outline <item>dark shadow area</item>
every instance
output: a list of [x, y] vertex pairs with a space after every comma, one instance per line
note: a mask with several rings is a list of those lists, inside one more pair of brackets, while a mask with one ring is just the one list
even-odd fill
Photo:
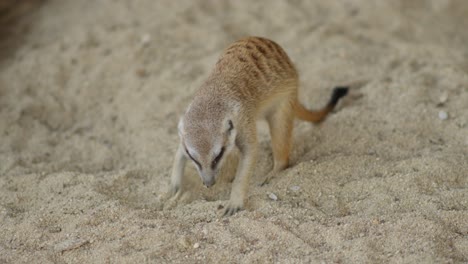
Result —
[[24, 35], [28, 33], [30, 29], [32, 21], [32, 14], [47, 1], [45, 0], [24, 0], [20, 1], [14, 0], [0, 0], [0, 63], [5, 59], [9, 58], [14, 55], [16, 48], [20, 45]]

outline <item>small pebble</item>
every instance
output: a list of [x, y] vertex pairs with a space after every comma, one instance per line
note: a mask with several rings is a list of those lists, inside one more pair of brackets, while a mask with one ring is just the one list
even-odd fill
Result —
[[138, 77], [142, 78], [147, 77], [148, 73], [145, 69], [141, 68], [139, 69], [137, 69], [136, 72], [135, 72]]
[[443, 103], [447, 102], [448, 98], [448, 94], [447, 92], [443, 92], [439, 97], [439, 103], [441, 104], [445, 104]]
[[447, 120], [448, 118], [448, 113], [445, 111], [441, 111], [443, 110], [439, 111], [438, 116], [440, 120]]
[[151, 36], [148, 34], [144, 34], [141, 38], [141, 43], [144, 47], [145, 46], [149, 44], [151, 40]]
[[200, 244], [199, 243], [195, 243], [193, 246], [194, 249], [196, 249], [200, 247]]
[[269, 193], [268, 197], [272, 200], [277, 201], [278, 199], [278, 197], [273, 193]]
[[76, 238], [71, 238], [73, 239], [66, 240], [59, 243], [54, 246], [54, 248], [56, 251], [61, 252], [75, 249], [80, 247], [88, 243], [89, 243], [89, 241], [84, 239]]
[[61, 227], [57, 226], [52, 226], [48, 228], [48, 231], [51, 233], [58, 233], [62, 231]]
[[290, 191], [291, 190], [295, 192], [299, 191], [300, 190], [300, 186], [294, 186], [290, 187]]
[[177, 242], [184, 248], [188, 248], [190, 246], [190, 242], [187, 237], [181, 237]]

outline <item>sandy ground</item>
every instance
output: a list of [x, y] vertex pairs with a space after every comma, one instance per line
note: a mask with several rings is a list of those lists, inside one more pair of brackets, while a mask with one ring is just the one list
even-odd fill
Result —
[[[400, 1], [190, 1], [56, 0], [46, 2], [14, 27], [21, 27], [3, 40], [14, 44], [3, 50], [0, 64], [0, 263], [162, 263], [262, 263], [266, 262], [295, 263], [467, 263], [468, 257], [468, 2], [460, 0]], [[267, 187], [256, 186], [272, 166], [271, 150], [264, 123], [260, 123], [260, 155], [246, 209], [230, 218], [221, 218], [221, 208], [229, 197], [230, 184], [226, 179], [211, 189], [204, 189], [193, 167], [187, 170], [191, 190], [178, 201], [165, 199], [173, 156], [178, 143], [177, 124], [178, 118], [226, 45], [245, 35], [260, 35], [273, 39], [283, 46], [299, 69], [301, 78], [301, 101], [310, 108], [319, 108], [326, 102], [333, 86], [352, 83], [352, 91], [325, 123], [319, 127], [296, 121], [291, 167], [278, 175]], [[276, 201], [268, 197], [272, 193], [278, 197]]]

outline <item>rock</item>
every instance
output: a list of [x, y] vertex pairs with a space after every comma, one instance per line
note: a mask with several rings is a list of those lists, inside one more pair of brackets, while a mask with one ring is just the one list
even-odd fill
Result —
[[296, 192], [300, 190], [300, 186], [292, 186], [291, 185], [290, 190]]
[[190, 246], [190, 242], [188, 238], [184, 236], [182, 237], [178, 240], [178, 244], [184, 248], [189, 248]]
[[200, 244], [199, 243], [195, 243], [193, 246], [194, 249], [196, 249], [200, 247]]
[[448, 118], [448, 113], [445, 111], [441, 110], [440, 112], [439, 110], [438, 116], [440, 120], [447, 120]]
[[144, 34], [141, 38], [141, 43], [143, 46], [147, 46], [151, 41], [151, 35], [147, 34]]
[[61, 242], [55, 245], [54, 249], [56, 250], [54, 251], [62, 252], [75, 249], [80, 247], [88, 243], [89, 243], [89, 241], [84, 239], [77, 238], [73, 238]]
[[136, 70], [135, 73], [138, 77], [143, 78], [148, 76], [148, 72], [144, 69], [142, 68], [140, 68]]
[[439, 104], [445, 104], [443, 103], [447, 102], [448, 98], [448, 94], [447, 92], [443, 92], [439, 97]]
[[278, 197], [273, 193], [269, 193], [268, 196], [271, 200], [277, 201], [278, 199]]
[[62, 231], [61, 227], [57, 226], [52, 226], [47, 229], [50, 233], [58, 233]]

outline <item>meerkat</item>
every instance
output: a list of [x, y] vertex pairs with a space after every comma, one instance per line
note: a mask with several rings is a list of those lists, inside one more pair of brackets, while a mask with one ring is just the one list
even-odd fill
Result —
[[298, 74], [291, 60], [282, 48], [272, 40], [260, 37], [247, 37], [233, 43], [224, 50], [211, 73], [198, 90], [178, 124], [180, 142], [175, 156], [171, 178], [170, 192], [173, 196], [181, 192], [186, 162], [189, 158], [195, 165], [203, 183], [207, 188], [214, 184], [225, 157], [236, 147], [240, 150], [239, 161], [228, 204], [225, 208], [224, 215], [231, 215], [244, 208], [250, 178], [257, 160], [258, 147], [256, 121], [260, 118], [265, 118], [269, 126], [274, 162], [273, 169], [266, 176], [265, 183], [269, 181], [273, 176], [288, 166], [294, 117], [314, 123], [321, 123], [333, 109], [341, 97], [347, 94], [348, 87], [336, 87], [327, 105], [319, 111], [309, 111], [298, 101]]

